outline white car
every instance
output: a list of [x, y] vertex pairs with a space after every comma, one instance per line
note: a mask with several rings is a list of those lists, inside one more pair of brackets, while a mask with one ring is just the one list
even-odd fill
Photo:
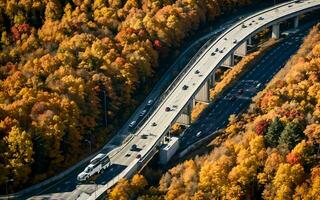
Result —
[[79, 174], [78, 173], [77, 180], [80, 181], [85, 181], [95, 174], [97, 174], [104, 170], [110, 166], [110, 160], [108, 156], [108, 155], [100, 153], [90, 161], [89, 165]]
[[203, 131], [199, 131], [196, 135], [196, 137], [200, 137], [200, 136], [202, 132]]

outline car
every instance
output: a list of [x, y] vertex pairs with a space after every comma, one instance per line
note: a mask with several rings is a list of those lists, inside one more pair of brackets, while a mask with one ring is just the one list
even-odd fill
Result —
[[139, 159], [141, 159], [141, 154], [137, 154], [136, 158]]
[[171, 106], [174, 108], [175, 108], [179, 107], [176, 105]]
[[223, 53], [223, 49], [218, 52]]
[[242, 28], [246, 28], [247, 27], [243, 22], [242, 27]]
[[171, 110], [170, 107], [166, 107], [165, 110], [167, 112], [169, 112]]
[[185, 84], [182, 88], [183, 90], [187, 90], [188, 88], [187, 84], [186, 86]]
[[142, 134], [141, 137], [143, 139], [147, 139], [147, 135], [146, 134]]
[[233, 101], [237, 98], [235, 96], [231, 96], [230, 99], [230, 101]]
[[224, 38], [224, 40], [229, 40], [226, 38]]
[[236, 44], [237, 42], [236, 38], [235, 40], [234, 38], [233, 43]]
[[137, 149], [137, 145], [135, 144], [133, 144], [130, 149], [131, 151], [135, 151]]
[[153, 103], [154, 102], [153, 99], [151, 99], [147, 102], [147, 106], [151, 106]]
[[154, 122], [153, 121], [152, 126], [157, 126], [157, 124], [158, 123]]
[[217, 55], [213, 52], [212, 51], [211, 56]]
[[259, 20], [263, 20], [265, 19], [261, 16], [260, 15]]
[[196, 135], [196, 137], [200, 137], [200, 136], [202, 132], [203, 131], [199, 131]]
[[259, 88], [261, 85], [261, 83], [258, 83], [256, 86], [256, 88]]
[[219, 50], [219, 48], [217, 48], [216, 47], [215, 52], [218, 52]]
[[129, 128], [134, 128], [135, 124], [136, 126], [136, 121], [132, 121], [129, 125]]
[[195, 74], [199, 74], [200, 72], [201, 71], [197, 70], [196, 69]]
[[142, 110], [139, 116], [140, 117], [142, 117], [146, 114], [147, 110]]

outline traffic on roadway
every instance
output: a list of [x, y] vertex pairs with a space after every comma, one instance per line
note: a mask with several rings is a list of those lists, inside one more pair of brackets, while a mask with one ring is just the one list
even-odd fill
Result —
[[[171, 90], [167, 91], [165, 98], [160, 102], [154, 98], [146, 99], [150, 102], [150, 107], [154, 106], [149, 115], [147, 113], [149, 108], [147, 107], [135, 115], [144, 119], [139, 127], [136, 119], [129, 123], [127, 128], [133, 131], [132, 137], [112, 156], [99, 155], [99, 164], [104, 159], [105, 164], [101, 165], [94, 162], [98, 156], [91, 160], [90, 164], [85, 166], [84, 172], [81, 176], [80, 170], [76, 171], [80, 173], [77, 180], [86, 180], [85, 176], [93, 171], [102, 172], [105, 167], [105, 173], [96, 180], [96, 184], [105, 186], [98, 188], [98, 195], [102, 194], [106, 189], [114, 184], [121, 178], [127, 176], [122, 172], [133, 173], [137, 168], [136, 168], [160, 142], [177, 118], [187, 103], [194, 97], [195, 93], [212, 73], [216, 68], [220, 67], [222, 63], [229, 55], [229, 53], [235, 49], [252, 34], [261, 28], [269, 26], [277, 20], [285, 18], [293, 13], [300, 13], [306, 10], [320, 7], [320, 2], [317, 0], [310, 0], [306, 1], [296, 1], [284, 4], [275, 8], [269, 9], [251, 17], [247, 18], [233, 26], [212, 43], [207, 45], [205, 49], [190, 68], [186, 69], [182, 75], [170, 86]], [[230, 97], [229, 101], [237, 101], [242, 94], [247, 94], [246, 88], [241, 88], [243, 91], [238, 91], [238, 95], [234, 95]], [[196, 132], [195, 138], [204, 136], [207, 130], [200, 130]], [[81, 192], [81, 184], [78, 191], [68, 195], [78, 197]], [[254, 86], [259, 88], [263, 84], [263, 79]], [[236, 109], [235, 105], [229, 110]], [[62, 188], [63, 192], [67, 188]], [[66, 186], [70, 183], [65, 182]]]

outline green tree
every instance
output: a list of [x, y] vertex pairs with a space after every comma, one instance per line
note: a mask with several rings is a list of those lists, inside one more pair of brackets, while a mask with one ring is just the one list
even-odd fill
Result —
[[279, 145], [289, 150], [293, 149], [295, 146], [297, 144], [305, 137], [303, 131], [301, 124], [292, 122], [291, 122], [287, 124], [284, 129], [281, 133], [279, 140]]
[[278, 145], [278, 141], [281, 133], [283, 131], [284, 127], [282, 123], [279, 118], [280, 117], [276, 117], [271, 124], [270, 124], [264, 137], [265, 137], [266, 145], [272, 147], [276, 147]]

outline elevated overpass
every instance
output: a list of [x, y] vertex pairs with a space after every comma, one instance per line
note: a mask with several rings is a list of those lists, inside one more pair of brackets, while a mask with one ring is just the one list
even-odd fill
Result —
[[[121, 147], [117, 154], [112, 157], [111, 161], [113, 165], [122, 166], [124, 170], [117, 174], [107, 183], [89, 198], [94, 199], [104, 194], [106, 190], [114, 185], [120, 178], [129, 178], [147, 162], [151, 156], [155, 154], [174, 123], [179, 123], [187, 125], [191, 123], [191, 110], [195, 101], [205, 102], [209, 102], [209, 89], [214, 86], [214, 78], [217, 69], [222, 66], [232, 67], [234, 64], [234, 55], [243, 56], [247, 55], [247, 46], [253, 36], [262, 30], [272, 26], [272, 37], [276, 39], [280, 38], [280, 24], [286, 20], [293, 19], [293, 28], [298, 28], [299, 24], [299, 16], [306, 13], [320, 8], [320, 0], [301, 0], [299, 1], [293, 1], [276, 6], [262, 11], [244, 19], [233, 26], [215, 40], [205, 44], [202, 52], [192, 61], [190, 66], [185, 68], [164, 93], [161, 99], [158, 100], [156, 109], [153, 112], [137, 131], [129, 141]], [[138, 151], [131, 149], [132, 145], [137, 145]], [[171, 111], [165, 111], [168, 106]], [[142, 158], [136, 158], [139, 153]]]

